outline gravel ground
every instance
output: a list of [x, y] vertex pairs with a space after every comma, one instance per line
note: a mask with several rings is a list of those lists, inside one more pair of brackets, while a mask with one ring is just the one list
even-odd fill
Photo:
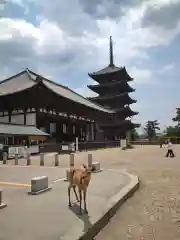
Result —
[[122, 166], [130, 172], [139, 176], [141, 181], [140, 189], [135, 193], [133, 197], [128, 200], [111, 220], [107, 226], [101, 231], [95, 239], [98, 240], [127, 240], [131, 239], [136, 240], [180, 240], [180, 162], [180, 146], [175, 146], [176, 158], [166, 158], [164, 157], [166, 149], [161, 149], [156, 146], [150, 146], [139, 149], [135, 149], [133, 156], [131, 152], [122, 153], [128, 158], [115, 161], [114, 157], [115, 153], [113, 155], [113, 169], [116, 165], [117, 169]]

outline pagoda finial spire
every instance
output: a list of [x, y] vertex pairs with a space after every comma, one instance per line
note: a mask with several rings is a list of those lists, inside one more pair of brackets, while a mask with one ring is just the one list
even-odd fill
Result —
[[113, 47], [112, 36], [110, 36], [109, 49], [110, 58], [110, 62], [109, 66], [114, 66], [113, 59]]

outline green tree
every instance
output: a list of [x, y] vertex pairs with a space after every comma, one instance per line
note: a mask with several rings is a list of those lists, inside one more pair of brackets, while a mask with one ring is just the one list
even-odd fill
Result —
[[139, 137], [139, 135], [135, 128], [131, 130], [130, 135], [131, 141], [134, 141], [138, 139]]
[[175, 116], [172, 120], [175, 122], [177, 122], [177, 127], [180, 128], [180, 108], [176, 108], [176, 118]]
[[165, 134], [164, 135], [168, 137], [179, 137], [180, 136], [179, 127], [177, 126], [168, 126], [165, 131]]
[[160, 130], [159, 124], [160, 123], [156, 120], [152, 121], [147, 121], [147, 122], [144, 129], [146, 131], [149, 141], [150, 141], [154, 138], [156, 137], [156, 130]]

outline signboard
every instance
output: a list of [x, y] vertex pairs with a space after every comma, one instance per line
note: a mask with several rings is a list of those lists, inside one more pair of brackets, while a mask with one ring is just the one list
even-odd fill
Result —
[[69, 149], [68, 145], [62, 145], [62, 150], [66, 150], [65, 151], [69, 150]]
[[127, 143], [126, 139], [121, 139], [120, 143], [121, 145], [121, 149], [126, 148], [127, 147]]
[[10, 158], [14, 158], [15, 156], [15, 154], [17, 154], [21, 157], [25, 157], [27, 153], [33, 154], [38, 153], [39, 153], [39, 145], [34, 145], [36, 146], [30, 146], [29, 148], [25, 146], [18, 146], [14, 147], [12, 146], [8, 148], [8, 157]]
[[24, 146], [20, 146], [18, 147], [9, 147], [8, 150], [8, 157], [10, 158], [15, 157], [15, 154], [18, 154], [20, 156], [24, 156], [25, 154], [25, 147]]

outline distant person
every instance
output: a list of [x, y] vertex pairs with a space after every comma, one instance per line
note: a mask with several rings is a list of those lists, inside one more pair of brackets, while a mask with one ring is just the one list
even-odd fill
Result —
[[160, 144], [160, 148], [162, 148], [163, 143], [162, 139], [160, 139], [160, 143], [158, 144]]
[[173, 150], [173, 145], [171, 141], [170, 142], [170, 138], [167, 143], [167, 148], [168, 148], [167, 152], [166, 157], [170, 157], [168, 156], [173, 157], [175, 156]]

